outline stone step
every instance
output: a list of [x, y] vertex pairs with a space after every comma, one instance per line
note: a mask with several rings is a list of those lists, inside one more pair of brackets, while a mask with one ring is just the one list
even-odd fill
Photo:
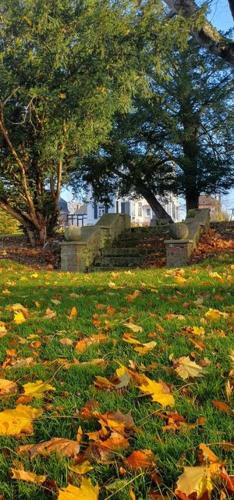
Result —
[[113, 257], [113, 256], [106, 257], [102, 257], [101, 261], [100, 262], [101, 267], [110, 267], [108, 268], [117, 267], [135, 267], [140, 266], [143, 262], [144, 259], [143, 256], [117, 256]]
[[[134, 257], [139, 257], [139, 248], [133, 247], [111, 247], [102, 250], [102, 258], [107, 257], [125, 257], [129, 258]], [[145, 255], [149, 253], [149, 249], [145, 248], [147, 249], [141, 249], [141, 255]]]

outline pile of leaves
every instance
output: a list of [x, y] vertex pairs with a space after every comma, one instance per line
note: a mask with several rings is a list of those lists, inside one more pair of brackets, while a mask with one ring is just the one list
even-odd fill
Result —
[[[225, 252], [234, 252], [234, 228], [230, 222], [230, 229], [232, 232], [233, 238], [226, 237], [226, 231], [222, 232], [221, 230], [218, 231], [214, 229], [210, 228], [203, 233], [197, 247], [194, 252], [192, 256], [191, 262], [194, 263], [201, 261], [209, 257], [213, 257], [221, 254]], [[227, 226], [228, 226], [228, 223], [223, 223]], [[220, 223], [220, 224], [222, 228], [222, 224]]]
[[232, 341], [234, 312], [231, 295], [234, 279], [234, 267], [227, 258], [224, 265], [219, 261], [185, 269], [113, 272], [84, 275], [31, 270], [9, 262], [2, 263], [1, 273], [0, 332], [0, 430], [1, 452], [0, 494], [5, 499], [23, 498], [68, 500], [77, 499], [148, 499], [157, 500], [176, 497], [184, 500], [229, 499], [234, 494], [234, 480], [231, 457], [234, 447], [232, 440], [234, 411], [232, 407], [234, 380], [234, 354]]

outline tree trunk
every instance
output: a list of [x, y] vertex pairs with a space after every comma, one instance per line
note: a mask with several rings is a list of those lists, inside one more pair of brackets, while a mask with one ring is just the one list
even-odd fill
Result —
[[173, 220], [169, 214], [166, 211], [157, 199], [152, 191], [142, 184], [136, 187], [139, 193], [140, 194], [144, 197], [152, 209], [157, 219], [164, 219], [171, 223]]
[[187, 214], [189, 210], [194, 209], [198, 209], [199, 207], [199, 193], [198, 193], [194, 191], [186, 190], [186, 208]]

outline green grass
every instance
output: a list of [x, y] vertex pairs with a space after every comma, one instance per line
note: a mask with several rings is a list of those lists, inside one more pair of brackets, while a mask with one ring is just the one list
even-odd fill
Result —
[[[225, 386], [231, 367], [230, 353], [233, 348], [233, 328], [230, 314], [233, 309], [233, 274], [230, 256], [225, 255], [217, 260], [207, 261], [197, 266], [185, 268], [185, 283], [181, 285], [176, 282], [174, 274], [169, 275], [167, 269], [122, 271], [117, 274], [99, 273], [86, 275], [48, 271], [37, 271], [6, 261], [1, 261], [1, 286], [0, 319], [9, 325], [8, 333], [0, 339], [0, 364], [8, 357], [7, 350], [15, 348], [17, 358], [35, 356], [36, 364], [31, 367], [1, 369], [0, 377], [17, 381], [19, 388], [27, 382], [34, 382], [39, 379], [52, 383], [56, 390], [46, 394], [42, 400], [35, 399], [29, 404], [35, 407], [42, 406], [43, 414], [34, 424], [34, 435], [26, 437], [2, 437], [0, 441], [0, 494], [6, 499], [48, 499], [47, 492], [37, 485], [11, 479], [10, 468], [22, 463], [26, 470], [47, 475], [48, 479], [56, 481], [59, 487], [66, 486], [70, 480], [75, 481], [68, 468], [71, 461], [60, 456], [38, 457], [31, 461], [27, 456], [17, 457], [16, 450], [20, 444], [35, 443], [55, 437], [75, 438], [79, 424], [86, 433], [99, 427], [94, 420], [83, 420], [77, 413], [88, 400], [95, 399], [100, 403], [100, 412], [120, 410], [124, 413], [130, 412], [139, 431], [130, 440], [130, 448], [117, 456], [114, 464], [98, 464], [86, 475], [101, 486], [101, 498], [106, 498], [110, 495], [105, 486], [119, 478], [123, 457], [138, 449], [150, 449], [155, 453], [159, 472], [162, 479], [160, 489], [167, 498], [172, 498], [177, 478], [183, 472], [183, 465], [197, 465], [197, 446], [201, 443], [207, 443], [220, 459], [224, 460], [229, 474], [234, 474], [231, 452], [226, 450], [219, 443], [233, 440], [233, 417], [218, 410], [211, 404], [214, 399], [226, 401]], [[185, 432], [162, 432], [163, 420], [152, 413], [161, 407], [142, 394], [136, 387], [130, 386], [122, 391], [107, 392], [94, 388], [95, 375], [111, 377], [120, 363], [128, 366], [130, 360], [146, 367], [155, 362], [155, 367], [146, 371], [146, 375], [155, 380], [162, 380], [171, 385], [176, 401], [175, 410], [186, 418], [189, 423], [194, 423], [199, 416], [205, 416], [205, 425]], [[192, 351], [197, 364], [206, 357], [210, 362], [206, 365], [204, 377], [185, 381], [178, 377], [169, 358], [173, 354], [175, 358], [190, 355]], [[143, 332], [136, 337], [143, 341], [155, 340], [158, 346], [148, 354], [140, 357], [131, 345], [123, 342], [122, 337], [127, 328], [122, 324], [129, 319], [143, 328]], [[73, 346], [62, 346], [59, 340], [67, 336], [74, 341], [99, 332], [107, 332], [111, 342], [91, 346], [82, 354], [77, 353]], [[150, 476], [146, 474], [134, 479], [134, 474], [127, 473], [125, 478], [132, 481], [137, 500], [146, 499], [151, 486]], [[57, 362], [58, 358], [86, 361], [101, 357], [107, 361], [106, 369], [99, 366], [73, 366], [65, 371]], [[202, 352], [191, 343], [191, 336], [183, 334], [182, 329], [188, 326], [205, 326], [204, 348]], [[12, 313], [5, 307], [19, 302], [29, 309], [30, 316], [24, 324], [16, 325], [12, 320]], [[229, 313], [229, 317], [205, 323], [203, 319], [209, 308], [217, 309]], [[18, 394], [10, 397], [0, 397], [0, 410], [15, 407]], [[112, 496], [113, 500], [125, 500], [129, 498], [129, 486]], [[115, 314], [109, 315], [96, 307], [99, 303], [116, 308]], [[54, 320], [48, 320], [43, 317], [48, 306], [58, 314]], [[130, 303], [125, 297], [137, 289], [142, 293]], [[73, 305], [78, 309], [78, 317], [69, 321], [68, 316]], [[165, 318], [170, 313], [185, 315], [185, 320]], [[99, 329], [92, 322], [95, 313], [102, 324]], [[41, 347], [36, 349], [32, 347], [32, 341], [40, 339]], [[216, 272], [223, 278], [212, 277], [212, 272]], [[212, 498], [219, 498], [219, 493], [216, 489]], [[156, 334], [155, 338], [147, 337], [152, 331]], [[164, 332], [159, 331], [158, 325], [162, 325]], [[56, 306], [53, 299], [61, 300]], [[226, 335], [220, 336], [221, 329]], [[55, 361], [52, 365], [45, 361]], [[116, 288], [111, 288], [114, 281]]]

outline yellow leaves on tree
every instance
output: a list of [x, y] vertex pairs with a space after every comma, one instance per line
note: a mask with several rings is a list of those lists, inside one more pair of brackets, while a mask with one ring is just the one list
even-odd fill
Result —
[[30, 406], [20, 405], [13, 409], [8, 409], [0, 412], [0, 435], [19, 436], [25, 434], [33, 434], [33, 427], [32, 422], [42, 414], [42, 410], [34, 408]]
[[169, 387], [166, 383], [162, 382], [157, 382], [146, 377], [145, 378], [145, 382], [139, 386], [139, 389], [144, 393], [150, 395], [153, 401], [158, 403], [162, 405], [163, 406], [169, 406], [173, 407], [175, 403], [175, 401], [173, 395], [172, 395]]
[[82, 478], [80, 487], [72, 486], [74, 485], [69, 485], [65, 488], [59, 490], [58, 500], [98, 500], [99, 496], [99, 486], [97, 485], [93, 486], [93, 485], [90, 479], [86, 478]]
[[53, 390], [54, 392], [55, 388], [53, 386], [47, 383], [40, 380], [37, 381], [33, 383], [27, 383], [23, 385], [24, 390], [24, 394], [25, 396], [29, 396], [33, 398], [42, 398], [45, 392]]

